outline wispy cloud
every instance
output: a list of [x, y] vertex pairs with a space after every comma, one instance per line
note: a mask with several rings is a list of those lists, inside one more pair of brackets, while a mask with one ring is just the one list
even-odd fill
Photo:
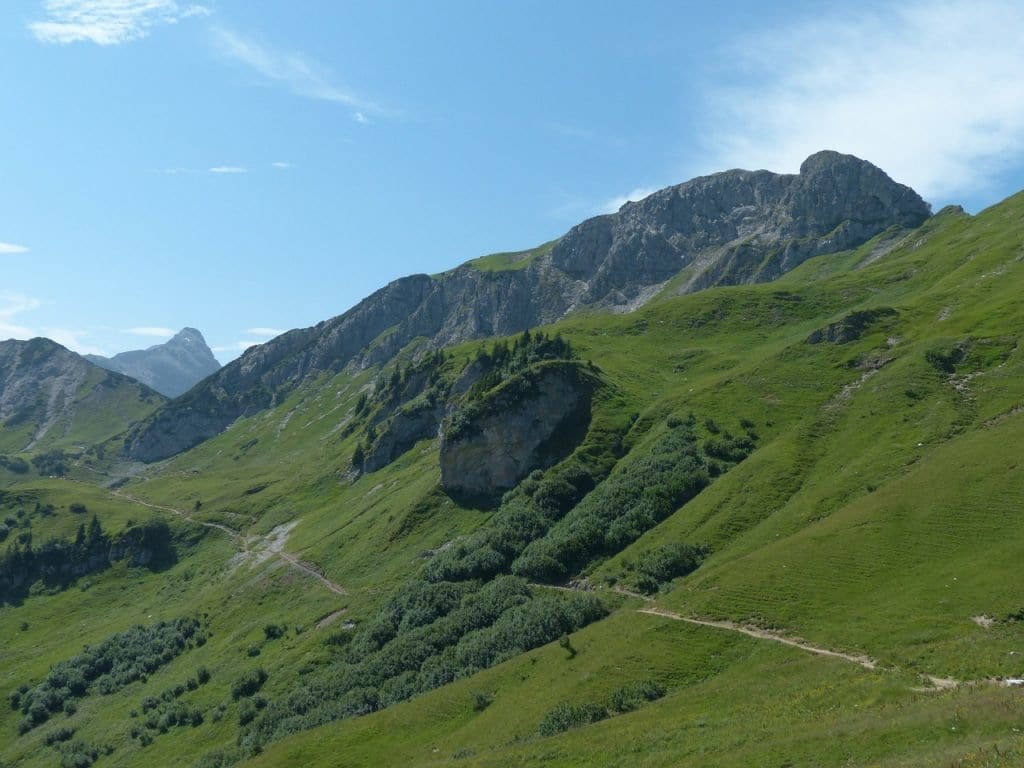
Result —
[[47, 327], [42, 330], [42, 335], [81, 355], [92, 354], [105, 356], [105, 351], [101, 348], [82, 339], [88, 335], [88, 331], [83, 331], [57, 327]]
[[0, 254], [23, 254], [29, 252], [29, 248], [28, 247], [12, 243], [0, 242]]
[[212, 352], [223, 353], [240, 353], [251, 347], [264, 343], [265, 340], [240, 340], [225, 345], [221, 345], [212, 347]]
[[67, 44], [80, 41], [89, 41], [102, 46], [117, 45], [146, 37], [154, 27], [177, 23], [189, 17], [210, 15], [210, 9], [201, 5], [175, 2], [175, 0], [43, 0], [43, 10], [46, 15], [45, 20], [32, 22], [27, 26], [35, 37], [43, 43]]
[[239, 174], [246, 173], [247, 169], [241, 166], [231, 166], [223, 165], [209, 168], [207, 172], [214, 174]]
[[299, 96], [342, 104], [354, 110], [354, 119], [363, 122], [367, 114], [380, 114], [380, 107], [338, 84], [334, 75], [324, 66], [301, 53], [274, 50], [234, 31], [216, 26], [213, 31], [215, 45], [221, 54], [227, 58], [249, 67], [267, 80], [281, 84]]
[[80, 354], [105, 354], [104, 350], [83, 339], [90, 334], [88, 331], [49, 326], [37, 327], [22, 325], [19, 316], [33, 311], [43, 306], [44, 302], [36, 298], [13, 292], [0, 292], [0, 339], [10, 338], [24, 340], [42, 336], [50, 339]]
[[284, 161], [276, 161], [271, 163], [271, 167], [281, 170], [286, 170], [291, 169], [295, 167], [293, 163], [288, 162]]
[[625, 203], [640, 201], [657, 190], [653, 187], [640, 187], [634, 189], [626, 195], [618, 196], [606, 201], [600, 208], [598, 212], [604, 214], [616, 213]]
[[226, 354], [234, 357], [252, 347], [265, 343], [269, 340], [286, 332], [281, 329], [270, 327], [253, 327], [246, 330], [242, 333], [253, 338], [244, 339], [212, 347], [212, 352]]
[[39, 299], [12, 292], [0, 292], [0, 337], [7, 338], [27, 339], [36, 335], [31, 329], [18, 323], [17, 316], [36, 309], [43, 304]]
[[127, 329], [127, 333], [136, 335], [160, 338], [169, 338], [175, 335], [176, 331], [172, 329], [163, 327], [136, 327]]
[[1024, 90], [1019, 83], [1024, 67], [1024, 6], [1016, 0], [917, 0], [907, 3], [858, 5], [856, 11], [827, 15], [793, 27], [768, 29], [754, 38], [742, 39], [728, 55], [736, 65], [733, 84], [716, 83], [709, 102], [707, 170], [734, 167], [795, 171], [807, 155], [826, 148], [852, 153], [874, 162], [899, 181], [910, 184], [927, 197], [940, 198], [983, 190], [1005, 167], [1007, 159], [1024, 151]]

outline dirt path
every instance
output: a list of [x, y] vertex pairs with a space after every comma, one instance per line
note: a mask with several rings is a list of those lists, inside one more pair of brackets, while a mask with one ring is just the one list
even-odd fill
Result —
[[279, 550], [276, 555], [294, 567], [302, 571], [316, 579], [326, 588], [339, 595], [347, 595], [348, 593], [342, 586], [329, 580], [312, 566], [308, 565], [292, 555]]
[[755, 638], [775, 642], [799, 649], [813, 654], [840, 659], [857, 664], [866, 669], [873, 670], [877, 669], [877, 663], [869, 657], [862, 655], [850, 654], [817, 646], [798, 639], [786, 637], [777, 633], [748, 626], [729, 621], [720, 621], [687, 617], [665, 609], [654, 607], [638, 609], [638, 612], [658, 616], [701, 626], [717, 628], [740, 633]]
[[[687, 616], [653, 605], [654, 598], [619, 586], [609, 588], [612, 592], [649, 603], [649, 607], [639, 608], [637, 612], [700, 626], [735, 632], [757, 639], [783, 644], [812, 654], [838, 659], [856, 664], [864, 669], [897, 672], [897, 668], [881, 668], [875, 660], [866, 655], [846, 653], [816, 645], [798, 638], [788, 637], [778, 632], [726, 620], [703, 619]], [[1009, 687], [1019, 686], [1024, 687], [1024, 679], [1011, 678], [1004, 680], [991, 678], [967, 681], [919, 673], [920, 678], [931, 686], [914, 690], [935, 692], [955, 689], [962, 686], [969, 687], [985, 685], [993, 685]], [[557, 585], [531, 584], [530, 586], [571, 592], [588, 590], [578, 585]], [[976, 624], [980, 617], [975, 617]]]
[[112, 490], [111, 494], [125, 500], [148, 508], [173, 514], [197, 525], [221, 531], [240, 544], [244, 551], [248, 549], [246, 540], [235, 531], [221, 524], [196, 520], [189, 514], [174, 508], [154, 504], [128, 495], [118, 490]]
[[328, 590], [339, 595], [349, 594], [342, 586], [330, 580], [312, 566], [283, 551], [283, 540], [279, 542], [270, 537], [244, 537], [230, 528], [221, 524], [196, 519], [184, 511], [171, 507], [150, 503], [114, 489], [111, 494], [122, 499], [154, 510], [166, 512], [198, 525], [223, 532], [236, 543], [241, 553], [247, 554], [257, 548], [268, 552], [270, 556], [278, 557], [292, 567], [312, 577]]
[[[856, 664], [865, 669], [898, 672], [896, 668], [880, 667], [875, 660], [865, 655], [847, 653], [818, 646], [797, 638], [787, 637], [779, 633], [725, 620], [714, 620], [689, 617], [664, 609], [653, 606], [639, 609], [638, 612], [696, 625], [726, 630], [743, 634], [754, 638], [778, 643], [799, 649], [812, 654], [839, 659]], [[961, 687], [992, 686], [1012, 687], [1024, 684], [1024, 680], [987, 678], [978, 680], [962, 680], [919, 673], [920, 678], [932, 687], [914, 689], [924, 692], [946, 691]], [[634, 595], [649, 600], [651, 599], [641, 595]]]

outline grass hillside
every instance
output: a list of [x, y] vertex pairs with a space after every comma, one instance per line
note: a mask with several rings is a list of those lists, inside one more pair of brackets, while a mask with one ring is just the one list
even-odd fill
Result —
[[[438, 439], [419, 438], [379, 470], [359, 472], [352, 456], [373, 448], [395, 425], [440, 403], [467, 414], [546, 363], [534, 341], [482, 342], [423, 356], [415, 344], [382, 368], [324, 376], [187, 453], [151, 467], [118, 466], [87, 452], [73, 461], [77, 474], [120, 487], [8, 475], [2, 513], [15, 520], [7, 537], [72, 539], [79, 520], [94, 514], [112, 536], [154, 518], [170, 523], [176, 559], [158, 570], [122, 559], [60, 587], [39, 583], [21, 600], [0, 605], [0, 637], [6, 638], [0, 684], [21, 694], [0, 717], [0, 763], [20, 766], [97, 765], [744, 765], [1013, 766], [1024, 762], [1024, 690], [1005, 683], [1024, 676], [1024, 596], [1017, 585], [1024, 539], [1018, 447], [1024, 439], [1024, 309], [1024, 194], [972, 217], [947, 209], [911, 233], [886, 233], [854, 252], [815, 258], [776, 282], [660, 298], [631, 315], [580, 315], [543, 331], [597, 381], [587, 432], [562, 460], [483, 508], [461, 505], [439, 491]], [[198, 627], [150, 671], [71, 686], [63, 676], [82, 647], [124, 642], [124, 632], [152, 651], [160, 643], [157, 622], [190, 619]], [[63, 706], [28, 728], [22, 705], [45, 678]], [[517, 268], [523, 253], [480, 268]], [[474, 364], [484, 372], [473, 386], [461, 386]]]

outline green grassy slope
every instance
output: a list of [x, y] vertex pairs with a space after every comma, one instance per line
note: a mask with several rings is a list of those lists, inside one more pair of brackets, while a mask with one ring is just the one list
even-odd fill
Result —
[[[1017, 765], [1024, 759], [1022, 690], [1000, 687], [996, 677], [1024, 677], [1024, 597], [1017, 586], [1024, 521], [1019, 514], [1024, 397], [1024, 314], [1019, 301], [1024, 255], [1024, 194], [971, 218], [948, 210], [897, 242], [884, 235], [855, 252], [811, 260], [775, 283], [663, 298], [633, 314], [576, 316], [553, 328], [599, 368], [604, 387], [594, 407], [590, 439], [621, 441], [610, 483], [658, 451], [666, 423], [693, 415], [700, 446], [749, 429], [758, 435], [754, 452], [735, 466], [724, 462], [707, 488], [618, 554], [593, 560], [578, 574], [607, 599], [612, 615], [571, 635], [572, 655], [556, 642], [366, 717], [344, 720], [270, 744], [252, 765], [881, 765]], [[271, 673], [263, 694], [271, 703], [286, 696], [295, 680], [313, 679], [339, 657], [343, 619], [368, 627], [380, 606], [449, 543], [493, 525], [508, 512], [463, 508], [439, 492], [437, 440], [422, 440], [390, 465], [352, 480], [348, 463], [366, 428], [358, 400], [383, 370], [324, 377], [195, 449], [146, 471], [120, 489], [124, 495], [182, 512], [147, 509], [84, 484], [23, 482], [22, 490], [57, 500], [53, 536], [73, 529], [67, 508], [74, 494], [116, 528], [130, 515], [164, 514], [181, 530], [180, 561], [163, 574], [116, 567], [90, 580], [90, 585], [0, 608], [0, 637], [11, 637], [0, 684], [36, 683], [53, 663], [137, 621], [209, 613], [211, 639], [120, 694], [86, 700], [69, 720], [86, 742], [116, 746], [97, 765], [192, 764], [206, 751], [234, 746], [242, 704], [230, 698], [230, 683], [257, 664]], [[632, 586], [654, 550], [678, 542], [706, 547], [710, 553], [694, 573], [664, 584], [653, 603], [679, 616], [729, 621], [876, 660], [875, 671], [761, 638], [636, 612], [647, 604], [614, 594], [612, 586]], [[213, 680], [185, 697], [205, 712], [205, 721], [142, 745], [130, 736], [132, 710], [202, 664], [213, 670]], [[551, 737], [537, 732], [543, 717], [563, 701], [606, 708], [617, 690], [640, 682], [657, 682], [666, 695], [631, 712]], [[51, 725], [18, 736], [19, 713], [0, 713], [0, 762], [27, 765], [52, 765], [58, 752], [42, 742]], [[454, 378], [481, 345], [472, 343], [450, 352], [441, 375]], [[339, 595], [274, 552], [277, 547], [347, 590]], [[267, 640], [263, 626], [271, 622], [289, 625], [284, 639]], [[937, 691], [927, 676], [964, 681], [958, 688]], [[316, 623], [345, 609], [321, 630]]]

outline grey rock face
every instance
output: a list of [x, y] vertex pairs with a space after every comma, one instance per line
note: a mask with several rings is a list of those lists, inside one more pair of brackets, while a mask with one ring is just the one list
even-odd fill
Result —
[[88, 354], [85, 358], [98, 366], [130, 376], [168, 397], [177, 397], [190, 389], [198, 382], [220, 369], [220, 365], [198, 330], [186, 327], [165, 343], [152, 346], [144, 350], [137, 350], [120, 353], [110, 358]]
[[384, 362], [415, 338], [425, 338], [436, 348], [475, 338], [510, 334], [557, 320], [578, 309], [634, 310], [659, 292], [670, 279], [680, 276], [673, 290], [681, 294], [716, 285], [762, 282], [775, 278], [813, 256], [851, 249], [891, 227], [915, 228], [929, 217], [929, 207], [912, 189], [896, 183], [871, 163], [833, 152], [820, 152], [807, 159], [796, 175], [734, 170], [696, 179], [660, 191], [613, 214], [592, 218], [573, 228], [548, 251], [520, 270], [484, 271], [468, 264], [438, 276], [416, 275], [392, 282], [342, 315], [310, 328], [291, 332], [251, 350], [141, 425], [126, 445], [130, 457], [148, 462], [174, 455], [220, 432], [236, 419], [271, 406], [309, 375]]
[[373, 472], [389, 464], [414, 445], [417, 441], [436, 437], [443, 415], [442, 404], [423, 403], [417, 407], [407, 410], [400, 411], [384, 424], [380, 435], [367, 454], [361, 468], [362, 472]]
[[505, 384], [488, 400], [481, 404], [457, 426], [449, 424], [442, 434], [440, 453], [441, 486], [447, 493], [471, 503], [491, 503], [505, 491], [513, 487], [534, 469], [545, 468], [568, 454], [583, 437], [589, 424], [593, 383], [581, 373], [575, 364], [556, 364], [532, 371]]

